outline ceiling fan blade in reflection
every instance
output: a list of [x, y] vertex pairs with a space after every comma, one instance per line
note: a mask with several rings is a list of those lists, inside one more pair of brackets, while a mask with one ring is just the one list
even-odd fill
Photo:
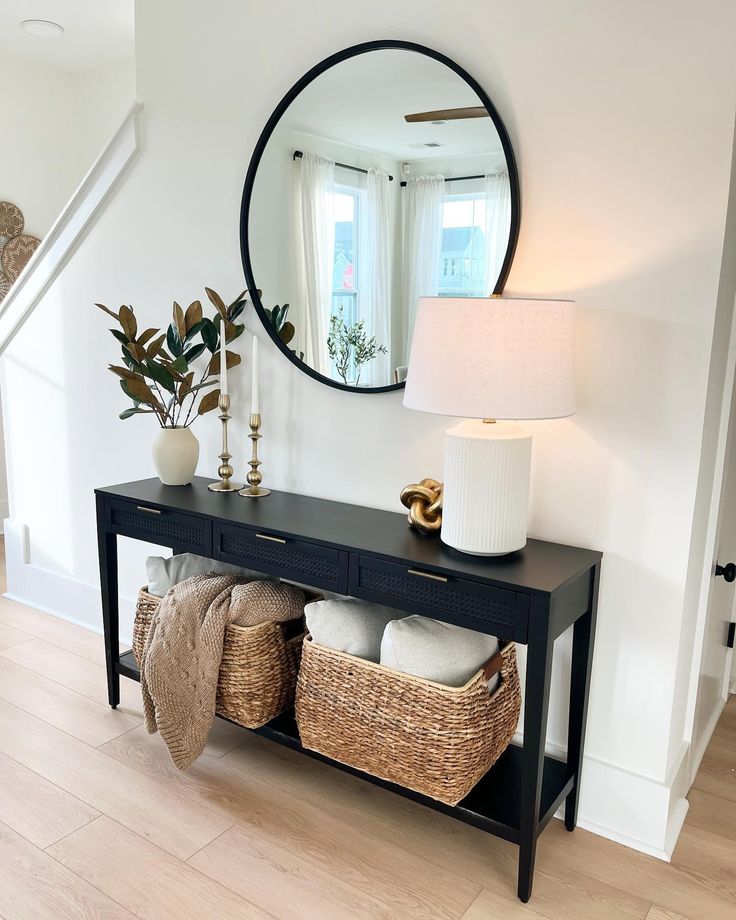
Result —
[[405, 122], [409, 123], [467, 119], [476, 118], [489, 117], [489, 113], [484, 106], [477, 106], [475, 107], [469, 107], [439, 110], [409, 114], [404, 116]]

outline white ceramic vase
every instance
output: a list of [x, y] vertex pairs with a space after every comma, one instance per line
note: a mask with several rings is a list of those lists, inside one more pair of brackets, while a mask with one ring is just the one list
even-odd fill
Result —
[[199, 443], [189, 427], [161, 428], [154, 439], [152, 450], [154, 464], [159, 477], [163, 484], [173, 486], [189, 484], [195, 473], [199, 456]]

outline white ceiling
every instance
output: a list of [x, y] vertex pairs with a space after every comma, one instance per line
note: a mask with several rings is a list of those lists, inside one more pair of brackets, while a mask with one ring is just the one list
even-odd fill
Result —
[[[406, 50], [382, 49], [353, 57], [324, 72], [303, 91], [286, 112], [281, 122], [283, 126], [354, 146], [377, 151], [402, 160], [462, 156], [500, 150], [500, 139], [490, 118], [456, 120], [437, 126], [430, 123], [409, 124], [404, 121], [404, 114], [448, 108], [481, 105], [480, 101], [472, 89], [448, 67], [424, 55]], [[438, 149], [413, 146], [425, 142], [440, 142]]]
[[[103, 65], [115, 61], [134, 57], [134, 0], [0, 0], [0, 50], [40, 63], [68, 71], [78, 71]], [[25, 19], [41, 19], [56, 22], [64, 27], [64, 34], [54, 38], [43, 38], [29, 35], [19, 27]]]

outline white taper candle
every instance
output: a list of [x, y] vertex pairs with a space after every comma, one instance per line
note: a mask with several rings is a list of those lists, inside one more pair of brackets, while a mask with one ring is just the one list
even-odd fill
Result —
[[220, 326], [221, 330], [220, 357], [220, 391], [222, 395], [227, 395], [227, 365], [225, 333], [225, 324], [223, 321]]
[[260, 414], [259, 401], [258, 359], [258, 340], [254, 335], [252, 349], [252, 401], [251, 414]]

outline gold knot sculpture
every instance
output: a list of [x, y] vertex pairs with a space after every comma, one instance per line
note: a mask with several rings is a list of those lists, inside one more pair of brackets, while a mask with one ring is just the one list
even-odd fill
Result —
[[443, 484], [431, 478], [424, 478], [417, 484], [408, 484], [401, 492], [400, 498], [403, 505], [409, 509], [408, 519], [409, 525], [425, 533], [434, 533], [440, 531], [442, 519], [442, 496]]

